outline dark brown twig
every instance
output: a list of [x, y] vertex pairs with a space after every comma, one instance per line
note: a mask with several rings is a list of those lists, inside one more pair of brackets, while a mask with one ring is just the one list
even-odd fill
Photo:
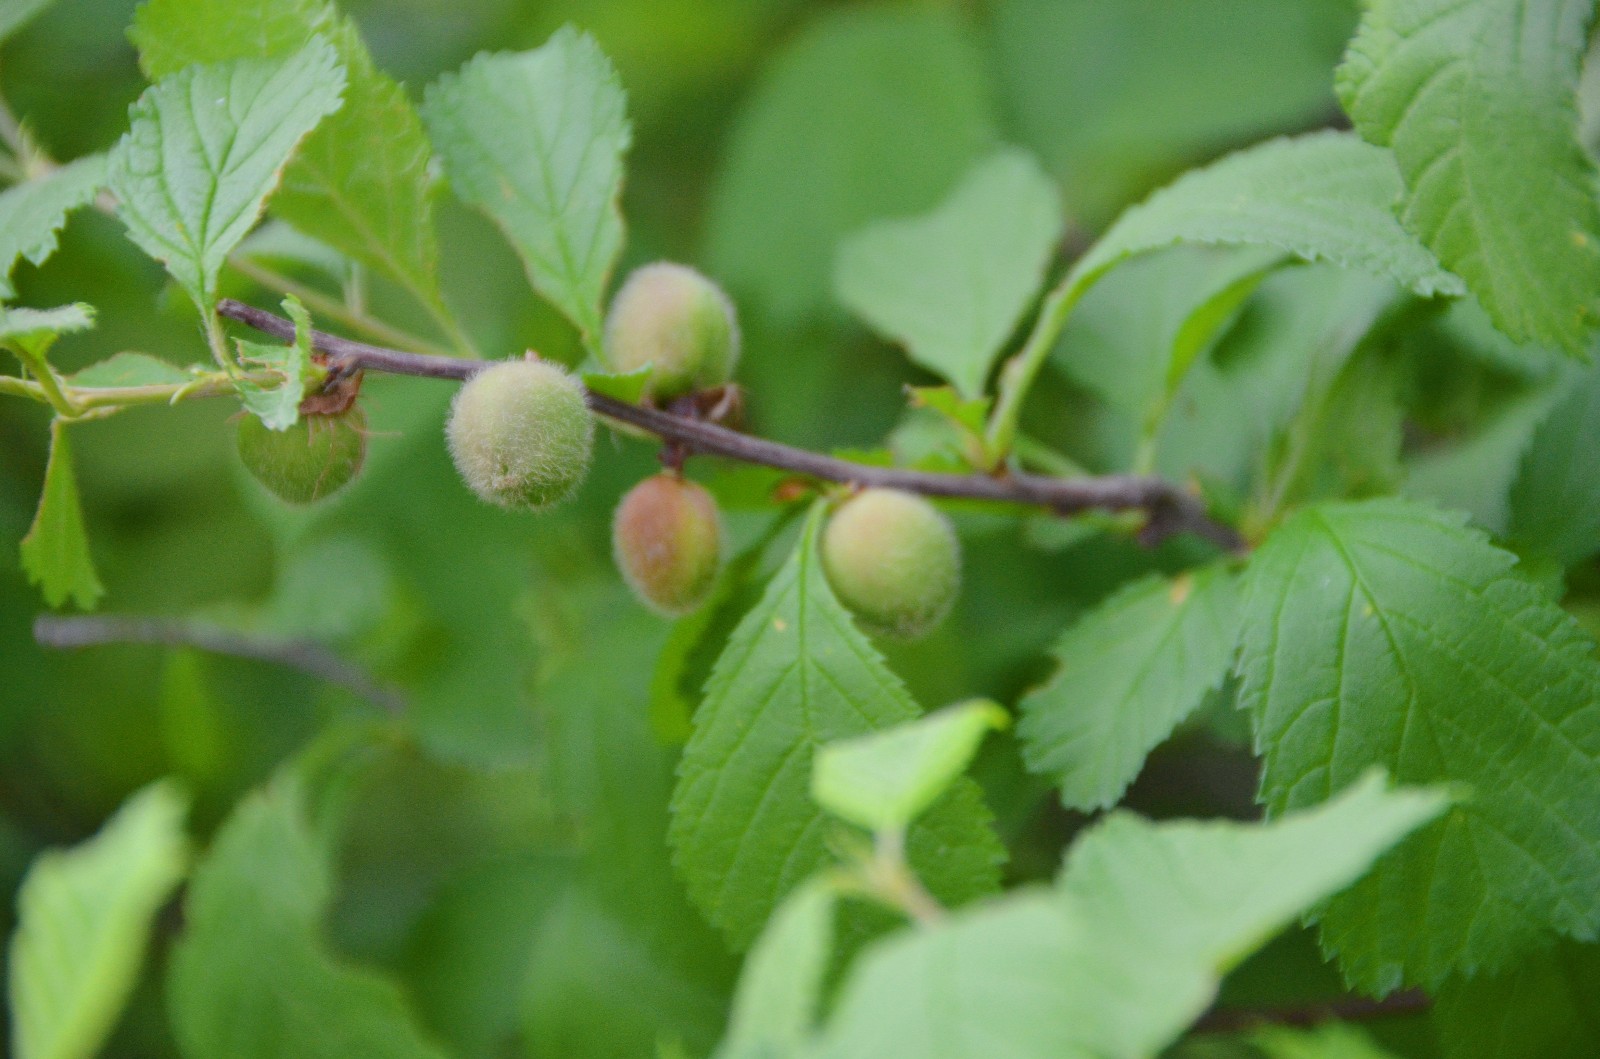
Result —
[[[588, 390], [586, 398], [592, 410], [603, 417], [650, 432], [693, 453], [714, 455], [862, 487], [893, 488], [938, 497], [1014, 503], [1042, 507], [1066, 516], [1092, 510], [1118, 511], [1141, 510], [1149, 515], [1140, 540], [1151, 545], [1183, 532], [1194, 533], [1229, 551], [1242, 551], [1243, 542], [1237, 531], [1212, 519], [1199, 499], [1161, 478], [1127, 475], [1063, 478], [1020, 473], [959, 475], [863, 465], [744, 434], [710, 422], [626, 402]], [[406, 353], [313, 331], [312, 347], [330, 359], [367, 370], [461, 381], [487, 366], [488, 362]], [[293, 341], [293, 322], [260, 309], [227, 298], [218, 304], [217, 313], [285, 341]]]
[[1199, 1033], [1233, 1033], [1264, 1025], [1310, 1026], [1333, 1019], [1356, 1022], [1403, 1016], [1427, 1011], [1432, 1001], [1423, 991], [1413, 989], [1395, 993], [1381, 1000], [1359, 997], [1348, 997], [1321, 1003], [1275, 1007], [1249, 1008], [1215, 1008], [1203, 1015], [1194, 1025], [1193, 1031]]
[[112, 644], [127, 643], [195, 648], [223, 655], [274, 663], [337, 685], [389, 712], [398, 713], [404, 709], [404, 700], [398, 691], [375, 680], [362, 669], [315, 641], [247, 635], [209, 624], [180, 619], [132, 616], [68, 616], [40, 615], [34, 623], [34, 636], [39, 645], [59, 649], [75, 649]]

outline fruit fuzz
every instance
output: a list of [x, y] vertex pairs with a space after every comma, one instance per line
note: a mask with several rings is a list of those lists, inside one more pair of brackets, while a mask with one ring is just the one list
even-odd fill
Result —
[[336, 415], [304, 414], [285, 431], [270, 430], [255, 415], [245, 415], [237, 425], [237, 447], [242, 462], [256, 480], [285, 502], [298, 505], [310, 504], [328, 496], [354, 479], [363, 466], [367, 446], [365, 414], [359, 406], [352, 405], [347, 411]]
[[659, 612], [671, 616], [686, 614], [703, 603], [715, 581], [721, 562], [723, 536], [720, 515], [714, 499], [702, 485], [664, 472], [641, 481], [620, 501], [613, 523], [613, 545], [616, 562], [625, 579], [643, 603]]
[[633, 272], [612, 300], [605, 327], [605, 347], [613, 370], [626, 373], [651, 364], [649, 394], [666, 401], [690, 392], [721, 386], [730, 380], [740, 352], [740, 335], [732, 303], [720, 287], [696, 271], [680, 264], [662, 262], [644, 266]]
[[946, 617], [956, 598], [960, 576], [959, 543], [949, 520], [919, 495], [892, 489], [869, 489], [847, 500], [832, 516], [822, 536], [822, 559], [825, 573], [835, 593], [869, 631], [900, 639], [915, 639], [927, 634]]
[[515, 360], [498, 363], [473, 375], [456, 394], [446, 429], [449, 447], [457, 469], [468, 486], [483, 500], [511, 509], [536, 510], [556, 504], [570, 496], [585, 478], [592, 457], [594, 425], [579, 381], [556, 364], [537, 360]]

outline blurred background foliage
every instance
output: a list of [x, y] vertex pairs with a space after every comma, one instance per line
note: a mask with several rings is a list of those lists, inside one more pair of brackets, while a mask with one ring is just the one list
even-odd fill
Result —
[[[478, 504], [457, 482], [440, 438], [448, 386], [414, 378], [369, 378], [363, 395], [374, 432], [366, 475], [336, 503], [295, 513], [270, 500], [236, 465], [228, 400], [133, 411], [73, 432], [87, 517], [109, 612], [184, 616], [270, 633], [316, 636], [405, 691], [409, 714], [397, 722], [344, 692], [273, 666], [135, 645], [46, 653], [29, 632], [42, 604], [15, 563], [42, 482], [47, 436], [44, 410], [17, 400], [0, 406], [0, 888], [9, 894], [36, 851], [85, 836], [133, 789], [158, 776], [179, 775], [196, 795], [200, 836], [289, 757], [327, 776], [318, 813], [336, 867], [328, 934], [334, 948], [397, 974], [430, 1030], [457, 1055], [647, 1055], [661, 1039], [701, 1055], [719, 1036], [735, 960], [686, 903], [663, 841], [681, 705], [710, 667], [705, 646], [658, 679], [656, 665], [673, 629], [633, 604], [610, 566], [607, 525], [618, 495], [655, 465], [649, 445], [607, 436], [581, 498], [546, 518], [516, 516]], [[931, 208], [974, 161], [1001, 143], [1030, 148], [1059, 182], [1076, 249], [1129, 204], [1184, 169], [1265, 137], [1338, 123], [1330, 75], [1356, 18], [1354, 0], [964, 0], [887, 3], [727, 0], [346, 0], [378, 62], [412, 92], [480, 50], [533, 48], [566, 21], [590, 30], [619, 67], [636, 127], [624, 204], [630, 232], [624, 267], [663, 257], [693, 262], [729, 286], [743, 314], [751, 429], [808, 447], [880, 447], [902, 416], [901, 386], [931, 380], [847, 318], [829, 290], [835, 244], [867, 221]], [[969, 575], [957, 614], [932, 640], [888, 653], [924, 707], [980, 693], [1009, 700], [1044, 672], [1043, 648], [1074, 615], [1140, 571], [1180, 565], [1182, 554], [971, 512], [961, 514]], [[1039, 386], [1029, 428], [1095, 470], [1126, 466], [1143, 384], [1117, 366], [1159, 342], [1206, 284], [1249, 264], [1188, 250], [1123, 268], [1086, 302], [1064, 340], [1080, 353]], [[1232, 409], [1292, 335], [1307, 348], [1335, 348], [1339, 322], [1393, 300], [1369, 281], [1306, 267], [1273, 277], [1186, 390], [1163, 445], [1162, 470], [1203, 474], [1225, 492], [1252, 447]], [[125, 34], [135, 0], [60, 0], [0, 53], [0, 88], [49, 151], [63, 161], [111, 146], [143, 84]], [[53, 357], [67, 371], [129, 348], [191, 363], [206, 355], [192, 308], [105, 215], [75, 214], [52, 261], [17, 272], [23, 305], [87, 300], [101, 309], [97, 331], [61, 342]], [[441, 195], [439, 217], [446, 294], [483, 350], [579, 358], [571, 328], [530, 293], [516, 258], [486, 221]], [[1223, 697], [1176, 751], [1159, 752], [1132, 803], [1153, 814], [1248, 814], [1254, 778]], [[996, 738], [977, 769], [1012, 851], [1012, 879], [1048, 876], [1077, 823]], [[1432, 433], [1455, 437], [1539, 394], [1495, 365], [1491, 349], [1455, 380], [1456, 401], [1430, 400]], [[1229, 986], [1230, 999], [1297, 1000], [1338, 988], [1298, 933], [1247, 966]], [[157, 976], [148, 976], [110, 1053], [172, 1055]], [[738, 505], [741, 475], [698, 464], [693, 473], [719, 484], [739, 542], [754, 541], [770, 521], [759, 504]], [[372, 278], [368, 295], [376, 315], [427, 331], [403, 297]], [[1458, 498], [1473, 486], [1447, 464], [1421, 468], [1435, 495]], [[1444, 321], [1427, 333], [1444, 349], [1470, 343], [1471, 325]], [[270, 306], [277, 298], [235, 276], [224, 293]], [[1426, 1053], [1403, 1022], [1390, 1028], [1409, 1055]], [[1406, 361], [1426, 388], [1427, 349]], [[319, 276], [287, 260], [280, 266], [310, 283]]]

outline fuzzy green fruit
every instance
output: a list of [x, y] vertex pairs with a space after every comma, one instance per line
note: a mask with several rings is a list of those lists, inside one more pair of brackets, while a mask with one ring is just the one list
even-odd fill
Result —
[[365, 414], [357, 405], [336, 415], [304, 414], [286, 431], [269, 430], [255, 415], [245, 415], [237, 425], [237, 447], [241, 460], [252, 476], [270, 491], [290, 504], [309, 504], [325, 498], [354, 479], [363, 466], [367, 443]]
[[616, 562], [627, 582], [644, 604], [665, 615], [681, 615], [696, 609], [710, 593], [721, 564], [723, 531], [716, 501], [704, 487], [670, 474], [659, 474], [643, 480], [624, 497], [617, 509], [613, 524], [613, 543]]
[[626, 373], [651, 364], [649, 392], [659, 399], [670, 399], [687, 393], [723, 385], [731, 379], [740, 351], [740, 335], [733, 305], [721, 288], [693, 269], [679, 264], [663, 262], [641, 267], [632, 273], [611, 302], [605, 329], [605, 345], [613, 370]]
[[513, 509], [538, 510], [567, 499], [585, 479], [592, 456], [594, 425], [579, 381], [556, 364], [536, 360], [515, 360], [498, 363], [477, 373], [462, 386], [453, 403], [447, 426], [447, 438], [454, 463], [467, 485], [483, 500]]
[[950, 522], [922, 497], [895, 489], [869, 489], [848, 500], [832, 516], [822, 536], [822, 561], [828, 580], [839, 599], [854, 612], [869, 631], [901, 639], [916, 639], [928, 633], [946, 617], [956, 598], [960, 579], [959, 543]]

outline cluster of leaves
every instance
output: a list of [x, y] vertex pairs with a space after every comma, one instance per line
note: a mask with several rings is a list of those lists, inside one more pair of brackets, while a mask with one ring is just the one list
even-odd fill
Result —
[[[1579, 120], [1592, 5], [1551, 0], [1367, 0], [1335, 83], [1354, 128], [1270, 139], [1188, 172], [1115, 218], [1049, 288], [1068, 223], [1097, 228], [1126, 197], [1076, 172], [1168, 170], [1186, 161], [1119, 149], [1115, 120], [1050, 139], [1047, 95], [1013, 84], [1023, 147], [999, 145], [970, 45], [945, 15], [889, 9], [831, 14], [790, 44], [743, 111], [714, 200], [706, 261], [773, 331], [799, 333], [842, 308], [928, 373], [884, 448], [858, 456], [930, 469], [1154, 472], [1193, 484], [1251, 545], [1243, 555], [1184, 540], [1146, 557], [1129, 544], [1136, 520], [1026, 518], [1014, 511], [960, 511], [975, 557], [963, 631], [981, 645], [997, 624], [1039, 629], [990, 672], [935, 678], [948, 641], [884, 657], [831, 591], [817, 549], [826, 500], [801, 513], [763, 472], [729, 471], [710, 484], [740, 519], [737, 553], [702, 610], [664, 631], [592, 570], [593, 518], [539, 531], [540, 561], [510, 552], [507, 531], [407, 466], [438, 459], [437, 405], [409, 405], [396, 421], [419, 439], [351, 503], [341, 538], [272, 511], [290, 558], [267, 605], [221, 616], [248, 631], [356, 639], [412, 699], [409, 716], [387, 722], [344, 708], [194, 824], [222, 824], [192, 859], [185, 795], [168, 780], [135, 794], [95, 838], [29, 869], [8, 961], [13, 1043], [19, 1057], [92, 1055], [135, 989], [161, 906], [187, 878], [178, 937], [163, 948], [167, 1020], [182, 1055], [492, 1055], [517, 1038], [534, 1054], [784, 1056], [1154, 1056], [1180, 1040], [1243, 962], [1293, 922], [1306, 922], [1352, 991], [1427, 990], [1440, 1048], [1452, 1058], [1593, 1053], [1600, 900], [1600, 655], [1581, 622], [1599, 543], [1600, 203]], [[51, 606], [99, 600], [69, 439], [80, 423], [144, 404], [231, 393], [270, 428], [290, 427], [321, 374], [304, 339], [311, 311], [432, 345], [363, 311], [363, 275], [377, 276], [456, 353], [475, 351], [445, 296], [434, 229], [434, 155], [455, 196], [501, 229], [536, 293], [565, 319], [594, 386], [637, 399], [643, 378], [605, 376], [604, 303], [625, 242], [622, 165], [633, 135], [619, 76], [592, 37], [567, 27], [533, 50], [480, 55], [431, 85], [416, 108], [327, 0], [147, 0], [130, 33], [150, 81], [111, 151], [57, 166], [19, 134], [16, 184], [0, 196], [2, 271], [50, 257], [69, 212], [99, 201], [194, 305], [215, 364], [195, 369], [128, 352], [69, 375], [53, 364], [53, 345], [94, 325], [87, 305], [0, 311], [0, 340], [23, 368], [0, 385], [53, 414], [44, 488], [21, 560]], [[1116, 806], [1172, 738], [1247, 743], [1258, 762], [1262, 822], [1152, 822], [1120, 809], [1067, 836], [1040, 796], [1083, 814]], [[367, 951], [329, 926], [364, 894], [348, 858], [352, 807], [402, 868], [479, 838], [498, 851], [426, 897], [404, 952]], [[213, 307], [233, 273], [263, 276], [251, 249], [275, 239], [344, 284], [342, 299], [281, 282], [300, 341], [230, 346]], [[161, 683], [174, 772], [206, 791], [230, 737], [196, 655], [176, 653]], [[1112, 571], [1071, 618], [1014, 586], [1002, 597], [985, 566], [1096, 568]], [[1090, 5], [1014, 0], [993, 17], [996, 46], [1025, 54], [1054, 19], [1094, 40]], [[1252, 1033], [1216, 1046], [1255, 1055], [1379, 1055], [1358, 1031]], [[365, 526], [444, 570], [395, 579], [352, 527]], [[1016, 703], [1016, 733], [978, 747], [1011, 713], [983, 699], [920, 715], [950, 685]], [[1172, 120], [1173, 141], [1254, 138], [1260, 127]], [[780, 424], [783, 386], [762, 396], [776, 350], [751, 343], [749, 383]], [[862, 131], [817, 153], [812, 130], [838, 119]], [[541, 652], [533, 675], [495, 663], [529, 646]], [[536, 686], [539, 749], [522, 705], [524, 676]], [[1245, 3], [1257, 32], [1285, 5]], [[0, 7], [2, 33], [37, 4]], [[415, 846], [376, 836], [401, 820]], [[326, 587], [367, 583], [380, 603]], [[857, 186], [817, 177], [872, 169]], [[410, 768], [433, 785], [380, 781]], [[1053, 672], [1032, 667], [1050, 634]], [[1261, 107], [1264, 129], [1297, 116]]]

